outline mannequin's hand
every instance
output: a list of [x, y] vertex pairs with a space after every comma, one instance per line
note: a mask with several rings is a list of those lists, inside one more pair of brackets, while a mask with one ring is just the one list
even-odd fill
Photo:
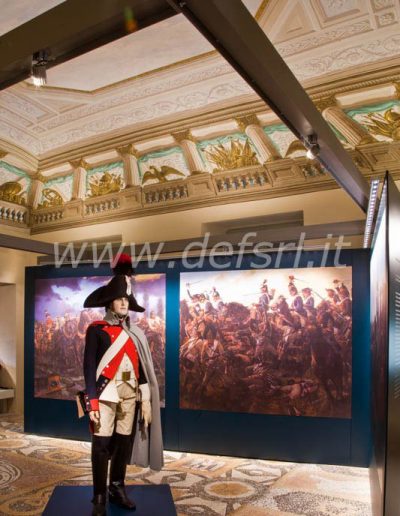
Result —
[[141, 407], [142, 415], [143, 423], [144, 421], [144, 426], [147, 427], [150, 423], [151, 425], [152, 417], [151, 408], [151, 404], [149, 400], [144, 400], [146, 401], [142, 401]]
[[89, 415], [90, 420], [97, 424], [100, 422], [100, 416], [99, 411], [91, 411], [90, 410]]

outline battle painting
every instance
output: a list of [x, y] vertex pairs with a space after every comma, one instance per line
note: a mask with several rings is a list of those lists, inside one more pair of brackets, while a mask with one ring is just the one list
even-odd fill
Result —
[[352, 267], [313, 268], [258, 270], [243, 270], [182, 273], [180, 277], [180, 408], [189, 409], [316, 417], [351, 418], [352, 358]]
[[[39, 398], [74, 399], [77, 391], [84, 389], [83, 368], [83, 357], [86, 329], [92, 321], [103, 319], [106, 311], [102, 308], [83, 309], [83, 301], [93, 290], [107, 283], [112, 278], [101, 276], [67, 278], [37, 279], [35, 285], [34, 359], [34, 395]], [[133, 291], [138, 303], [147, 309], [144, 313], [129, 312], [130, 320], [143, 330], [148, 340], [160, 389], [161, 406], [165, 406], [165, 315], [166, 283], [164, 274], [146, 274], [135, 276], [132, 282]]]

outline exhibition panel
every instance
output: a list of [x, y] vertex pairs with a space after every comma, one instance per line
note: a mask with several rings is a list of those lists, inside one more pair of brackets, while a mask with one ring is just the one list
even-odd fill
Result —
[[370, 472], [372, 507], [374, 516], [390, 516], [399, 514], [398, 487], [400, 476], [400, 446], [399, 442], [400, 428], [400, 328], [399, 312], [400, 300], [400, 251], [398, 235], [398, 229], [400, 221], [400, 197], [398, 189], [390, 175], [386, 174], [381, 196], [373, 242], [371, 260], [371, 342], [372, 376], [371, 380], [372, 404], [372, 458]]
[[[369, 250], [306, 251], [302, 250], [238, 255], [222, 255], [138, 263], [132, 286], [139, 303], [146, 307], [145, 315], [130, 314], [145, 332], [150, 344], [163, 400], [162, 421], [166, 449], [299, 461], [360, 465], [368, 466], [370, 443], [369, 420], [370, 351], [369, 338]], [[104, 265], [97, 267], [86, 265], [79, 266], [52, 266], [30, 267], [26, 269], [25, 352], [25, 430], [35, 433], [70, 438], [89, 439], [87, 418], [77, 419], [74, 392], [82, 388], [82, 352], [86, 327], [92, 321], [104, 317], [100, 309], [83, 309], [83, 300], [90, 290], [109, 281], [110, 269]]]

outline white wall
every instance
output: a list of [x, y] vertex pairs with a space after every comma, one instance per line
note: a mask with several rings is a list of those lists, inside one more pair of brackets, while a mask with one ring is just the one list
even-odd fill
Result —
[[[16, 337], [16, 285], [0, 285], [0, 363], [1, 367], [0, 374], [0, 387], [7, 387], [15, 389], [17, 377], [17, 360]], [[14, 398], [13, 402], [8, 400], [3, 402], [3, 407], [7, 405], [12, 412], [15, 408], [16, 403]]]
[[23, 252], [5, 248], [0, 248], [0, 283], [6, 283], [6, 286], [0, 286], [0, 359], [6, 370], [0, 373], [0, 383], [7, 378], [7, 382], [15, 383], [16, 396], [9, 410], [18, 413], [23, 413], [24, 381], [24, 300], [25, 278], [25, 266], [36, 265], [36, 254]]

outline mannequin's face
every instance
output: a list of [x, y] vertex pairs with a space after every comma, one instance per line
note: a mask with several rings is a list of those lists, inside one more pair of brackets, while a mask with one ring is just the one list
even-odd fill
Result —
[[111, 310], [117, 314], [121, 316], [127, 315], [128, 311], [129, 301], [127, 297], [122, 297], [114, 300], [111, 304]]

